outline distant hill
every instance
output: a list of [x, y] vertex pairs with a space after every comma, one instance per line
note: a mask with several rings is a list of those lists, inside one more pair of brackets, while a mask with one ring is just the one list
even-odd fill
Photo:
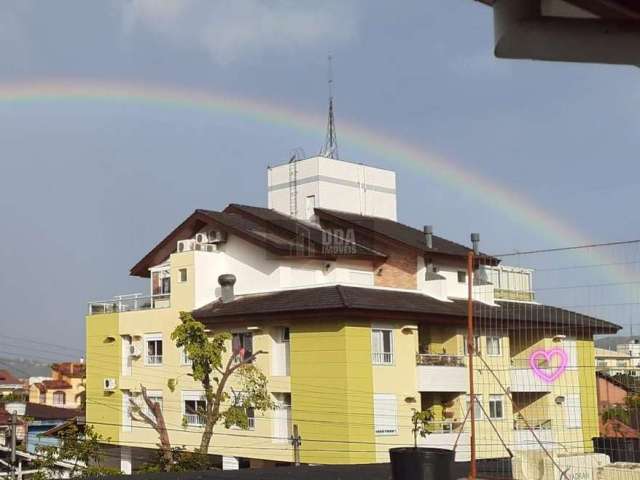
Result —
[[0, 369], [7, 369], [14, 375], [19, 378], [24, 378], [34, 376], [50, 376], [50, 365], [46, 363], [36, 361], [28, 359], [16, 358], [0, 358]]
[[636, 336], [609, 336], [601, 338], [595, 340], [595, 347], [602, 348], [610, 350], [616, 350], [616, 346], [620, 344], [629, 343], [634, 340], [640, 340], [640, 337]]

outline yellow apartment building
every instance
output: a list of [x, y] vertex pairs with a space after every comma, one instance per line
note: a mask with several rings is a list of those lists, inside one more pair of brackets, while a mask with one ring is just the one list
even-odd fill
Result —
[[[434, 235], [432, 228], [414, 229], [395, 220], [396, 173], [318, 156], [268, 169], [269, 208], [231, 204], [222, 211], [197, 210], [163, 239], [130, 270], [133, 276], [148, 278], [150, 294], [123, 296], [90, 304], [87, 318], [87, 419], [119, 454], [123, 472], [131, 472], [152, 453], [158, 440], [151, 428], [130, 418], [129, 399], [139, 399], [142, 384], [161, 405], [172, 445], [192, 449], [199, 445], [203, 426], [197, 411], [204, 401], [202, 387], [191, 379], [189, 361], [170, 339], [182, 311], [189, 311], [212, 332], [225, 331], [248, 351], [266, 351], [254, 364], [266, 374], [276, 408], [263, 414], [251, 411], [249, 430], [216, 428], [209, 452], [225, 469], [292, 463], [295, 454], [290, 438], [295, 423], [302, 438], [301, 463], [328, 464], [387, 462], [389, 447], [413, 445], [412, 413], [429, 409], [432, 415], [428, 435], [418, 438], [419, 445], [455, 449], [457, 462], [470, 460], [469, 381], [465, 334], [468, 282], [465, 265], [470, 248]], [[605, 321], [535, 302], [530, 270], [503, 267], [496, 258], [484, 257], [483, 275], [491, 281], [472, 286], [476, 317], [474, 376], [477, 453], [480, 459], [495, 459], [543, 448], [581, 453], [591, 450], [591, 437], [598, 435], [593, 334], [615, 333], [620, 327]], [[566, 368], [555, 381], [543, 381], [529, 364], [534, 352], [561, 349], [567, 357]], [[233, 299], [222, 303], [218, 278], [224, 274], [234, 274]], [[558, 370], [558, 358], [550, 357], [535, 366], [542, 374]]]

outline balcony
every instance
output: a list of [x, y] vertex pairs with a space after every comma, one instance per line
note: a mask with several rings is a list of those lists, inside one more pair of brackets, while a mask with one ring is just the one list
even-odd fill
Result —
[[461, 422], [443, 421], [441, 422], [430, 422], [428, 428], [430, 433], [424, 437], [418, 436], [418, 446], [423, 447], [451, 450], [456, 446], [455, 461], [470, 461], [470, 437], [468, 431], [462, 429]]
[[126, 312], [164, 308], [170, 308], [170, 294], [144, 295], [137, 293], [133, 294], [115, 296], [112, 300], [95, 302], [89, 302], [88, 307], [88, 314], [90, 315]]
[[529, 421], [530, 429], [521, 421], [514, 419], [514, 441], [513, 448], [519, 450], [541, 450], [543, 445], [545, 449], [552, 450], [554, 445], [553, 438], [553, 433], [551, 427], [551, 419], [536, 421]]
[[468, 370], [465, 365], [463, 356], [434, 354], [418, 354], [416, 357], [417, 369], [417, 390], [421, 392], [467, 392], [469, 388]]
[[184, 423], [188, 426], [193, 426], [200, 427], [205, 425], [205, 417], [202, 415], [187, 413], [188, 414], [184, 414]]
[[[528, 360], [522, 359], [512, 359], [512, 367], [510, 371], [511, 381], [511, 392], [517, 393], [526, 392], [541, 392], [546, 393], [552, 391], [552, 383], [546, 382], [534, 374], [528, 363]], [[541, 367], [541, 371], [547, 371], [548, 369]]]

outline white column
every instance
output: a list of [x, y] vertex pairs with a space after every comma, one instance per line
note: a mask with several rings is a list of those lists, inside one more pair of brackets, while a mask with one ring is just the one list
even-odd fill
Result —
[[222, 461], [222, 469], [225, 470], [239, 470], [239, 462], [238, 458], [230, 456], [223, 456]]
[[120, 457], [121, 461], [120, 465], [120, 469], [122, 473], [127, 475], [131, 475], [132, 471], [132, 461], [131, 448], [127, 446], [122, 446], [120, 449]]

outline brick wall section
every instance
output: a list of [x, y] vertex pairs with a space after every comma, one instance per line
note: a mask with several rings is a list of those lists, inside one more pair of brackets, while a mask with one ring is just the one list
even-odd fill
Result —
[[417, 255], [415, 251], [396, 247], [382, 249], [388, 256], [386, 262], [378, 266], [374, 278], [374, 286], [412, 289], [417, 289]]

